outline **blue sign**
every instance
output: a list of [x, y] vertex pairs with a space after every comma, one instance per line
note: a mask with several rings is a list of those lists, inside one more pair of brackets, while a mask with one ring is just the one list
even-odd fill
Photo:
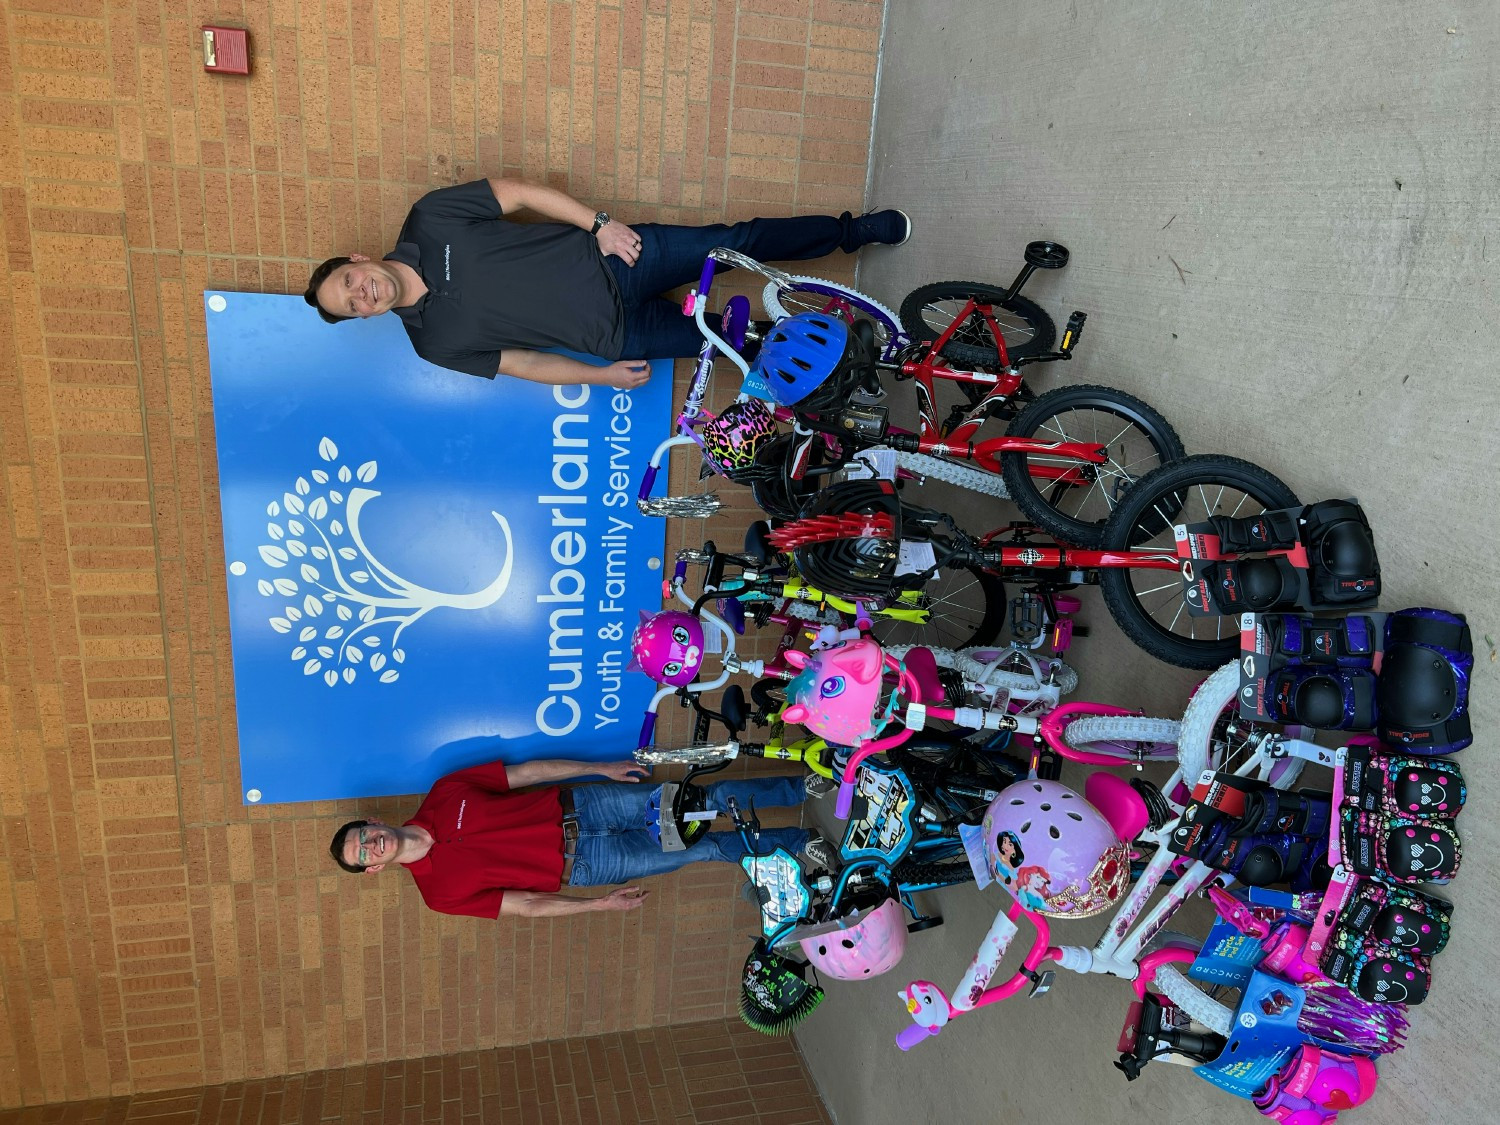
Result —
[[633, 482], [668, 426], [671, 361], [653, 362], [651, 382], [635, 393], [590, 386], [550, 387], [501, 376], [492, 382], [433, 367], [415, 355], [396, 316], [326, 326], [298, 296], [205, 292], [244, 801], [268, 803], [424, 792], [438, 776], [476, 762], [556, 757], [608, 760], [629, 755], [654, 683], [625, 669], [638, 610], [659, 608], [664, 527], [635, 508]]

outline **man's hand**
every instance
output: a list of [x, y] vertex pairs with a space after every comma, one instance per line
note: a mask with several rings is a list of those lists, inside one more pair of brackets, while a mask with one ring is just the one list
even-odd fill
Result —
[[611, 891], [605, 895], [590, 901], [594, 909], [602, 911], [631, 911], [639, 908], [650, 893], [639, 887], [629, 886]]
[[602, 376], [600, 383], [622, 390], [632, 390], [644, 385], [650, 379], [650, 367], [646, 360], [619, 360], [599, 370]]
[[623, 782], [638, 782], [649, 776], [650, 769], [632, 760], [601, 763], [596, 767], [598, 773], [614, 781]]
[[614, 255], [620, 257], [628, 266], [634, 266], [638, 261], [641, 249], [641, 239], [632, 228], [615, 219], [600, 228], [596, 236], [601, 251], [605, 256]]

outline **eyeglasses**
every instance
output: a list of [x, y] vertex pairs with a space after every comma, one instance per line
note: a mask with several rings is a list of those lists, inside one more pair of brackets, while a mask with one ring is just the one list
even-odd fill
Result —
[[373, 842], [378, 836], [378, 829], [366, 826], [358, 830], [358, 841], [360, 845], [357, 855], [357, 862], [359, 866], [365, 867], [369, 866], [369, 854], [367, 846]]

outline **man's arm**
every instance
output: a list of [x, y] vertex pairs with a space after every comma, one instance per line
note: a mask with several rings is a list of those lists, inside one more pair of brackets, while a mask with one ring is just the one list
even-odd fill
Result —
[[630, 911], [640, 907], [649, 893], [637, 887], [631, 886], [617, 889], [597, 898], [580, 898], [561, 894], [513, 890], [505, 890], [499, 914], [526, 917], [555, 917], [590, 912], [617, 911]]
[[560, 355], [517, 348], [507, 348], [502, 351], [498, 367], [498, 373], [530, 381], [552, 385], [590, 384], [628, 390], [644, 385], [650, 377], [650, 366], [643, 360], [620, 360], [603, 367], [591, 365]]
[[504, 214], [509, 215], [521, 210], [531, 210], [545, 218], [579, 227], [585, 230], [591, 229], [594, 221], [595, 211], [559, 190], [543, 185], [494, 177], [489, 177], [488, 182]]
[[[521, 210], [531, 210], [545, 218], [575, 226], [587, 231], [593, 228], [596, 211], [559, 190], [543, 185], [492, 177], [487, 181], [504, 214], [509, 215]], [[641, 243], [635, 231], [615, 219], [602, 227], [596, 235], [602, 254], [615, 254], [632, 267], [638, 259]]]
[[506, 767], [506, 778], [511, 790], [533, 785], [552, 783], [585, 776], [601, 776], [618, 781], [637, 782], [647, 775], [648, 769], [633, 761], [603, 762], [587, 762], [555, 759], [529, 761]]

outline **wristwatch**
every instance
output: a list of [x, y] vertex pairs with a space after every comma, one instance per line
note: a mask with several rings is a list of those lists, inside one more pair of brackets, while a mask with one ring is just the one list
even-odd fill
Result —
[[606, 212], [600, 211], [595, 214], [593, 226], [590, 233], [595, 236], [602, 227], [611, 221], [611, 216]]

